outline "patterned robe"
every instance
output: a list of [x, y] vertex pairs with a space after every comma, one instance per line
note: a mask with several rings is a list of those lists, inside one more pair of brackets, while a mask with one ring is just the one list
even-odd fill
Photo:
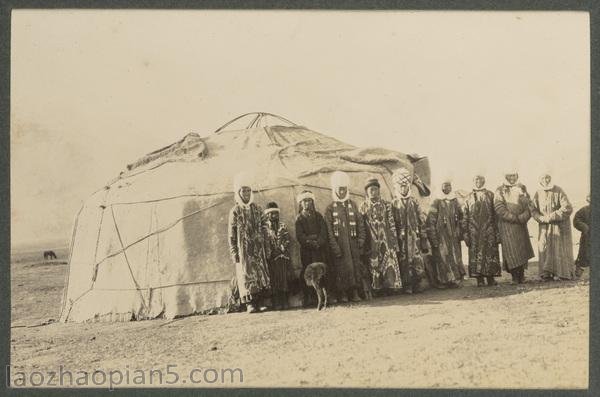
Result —
[[465, 273], [464, 266], [462, 262], [461, 243], [462, 236], [461, 225], [463, 221], [463, 215], [462, 210], [456, 198], [451, 199], [437, 199], [433, 201], [427, 219], [428, 228], [427, 232], [432, 248], [438, 282], [444, 284], [461, 280]]
[[373, 202], [368, 199], [360, 205], [360, 212], [365, 222], [367, 241], [366, 246], [368, 266], [371, 276], [372, 289], [391, 288], [402, 288], [400, 271], [397, 253], [399, 250], [398, 238], [391, 204], [383, 199]]
[[272, 289], [274, 293], [288, 291], [288, 279], [290, 271], [291, 262], [290, 249], [290, 238], [287, 226], [281, 220], [276, 227], [271, 220], [267, 220], [267, 259]]
[[424, 217], [418, 202], [412, 197], [394, 199], [392, 203], [393, 213], [396, 229], [400, 245], [399, 250], [400, 254], [399, 259], [402, 284], [406, 286], [410, 285], [414, 282], [421, 279], [425, 273], [425, 267], [423, 257], [421, 251], [423, 246], [427, 244]]
[[515, 186], [503, 185], [496, 190], [494, 198], [494, 205], [497, 218], [499, 234], [502, 247], [502, 254], [504, 266], [508, 272], [521, 266], [527, 267], [527, 261], [535, 255], [529, 237], [529, 232], [527, 228], [527, 223], [531, 216], [529, 208], [529, 196], [524, 185], [517, 183]]
[[573, 221], [574, 227], [581, 232], [578, 255], [576, 261], [576, 265], [580, 267], [589, 267], [590, 263], [590, 225], [591, 227], [590, 220], [591, 216], [590, 205], [587, 205], [578, 210], [575, 215]]
[[262, 209], [252, 202], [247, 208], [236, 203], [229, 215], [228, 238], [231, 256], [236, 268], [236, 275], [241, 303], [251, 302], [256, 295], [269, 291], [271, 286], [266, 256], [265, 237], [265, 224]]
[[565, 279], [572, 279], [574, 274], [574, 264], [570, 216], [573, 210], [567, 196], [560, 187], [555, 186], [548, 190], [540, 190], [535, 193], [532, 203], [531, 214], [539, 224], [538, 248], [539, 252], [539, 275], [553, 275]]
[[[361, 272], [363, 267], [361, 261], [361, 256], [365, 239], [365, 233], [364, 222], [354, 201], [349, 199], [343, 202], [335, 201], [328, 206], [325, 212], [325, 218], [328, 230], [329, 242], [336, 275], [336, 284], [337, 290], [341, 292], [361, 285], [363, 276]], [[351, 218], [354, 218], [353, 225], [351, 222]]]
[[463, 223], [463, 238], [467, 245], [469, 256], [468, 271], [470, 277], [478, 277], [501, 276], [501, 268], [498, 245], [499, 241], [495, 210], [494, 209], [494, 193], [486, 189], [480, 190], [473, 190], [466, 198], [463, 211], [464, 212]]

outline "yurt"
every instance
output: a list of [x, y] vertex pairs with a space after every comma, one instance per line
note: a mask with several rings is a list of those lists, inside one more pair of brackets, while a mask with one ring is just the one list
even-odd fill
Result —
[[298, 209], [295, 196], [308, 188], [315, 194], [317, 210], [322, 212], [331, 200], [330, 174], [338, 169], [349, 173], [351, 180], [350, 192], [359, 203], [364, 197], [364, 181], [374, 176], [381, 180], [383, 197], [391, 199], [391, 174], [396, 168], [404, 167], [414, 172], [416, 187], [412, 193], [423, 200], [430, 180], [428, 159], [379, 148], [358, 148], [268, 113], [252, 113], [238, 117], [209, 135], [188, 134], [178, 142], [149, 154], [128, 165], [118, 176], [88, 198], [76, 216], [72, 236], [68, 276], [62, 304], [61, 322], [120, 321], [178, 317], [225, 307], [230, 295], [230, 283], [234, 275], [227, 239], [228, 214], [234, 203], [232, 188], [234, 176], [241, 171], [251, 175], [256, 203], [263, 207], [269, 201], [277, 202], [281, 210], [282, 220], [291, 226], [293, 267], [298, 274], [301, 266], [293, 227]]

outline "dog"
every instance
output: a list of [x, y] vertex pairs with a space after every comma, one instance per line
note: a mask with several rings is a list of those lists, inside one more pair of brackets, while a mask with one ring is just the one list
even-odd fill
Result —
[[327, 269], [327, 264], [320, 262], [314, 262], [307, 266], [304, 272], [304, 278], [306, 285], [315, 289], [317, 296], [318, 300], [317, 309], [319, 311], [326, 308], [328, 302], [327, 291], [325, 287], [325, 280]]

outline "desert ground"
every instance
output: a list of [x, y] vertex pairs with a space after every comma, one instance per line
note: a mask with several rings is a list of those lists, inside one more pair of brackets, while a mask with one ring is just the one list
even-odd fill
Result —
[[[508, 275], [504, 276], [497, 287], [476, 287], [473, 280], [467, 280], [459, 290], [428, 290], [421, 294], [382, 297], [371, 301], [333, 306], [319, 313], [312, 308], [254, 314], [240, 313], [121, 323], [57, 324], [67, 265], [62, 251], [57, 261], [45, 262], [36, 257], [23, 257], [13, 261], [11, 268], [12, 291], [11, 378], [14, 384], [16, 375], [26, 377], [37, 371], [45, 375], [49, 383], [49, 372], [70, 371], [75, 379], [98, 370], [114, 375], [113, 387], [135, 387], [134, 373], [149, 386], [166, 386], [158, 376], [141, 375], [138, 371], [161, 370], [167, 375], [167, 366], [179, 375], [175, 387], [240, 387], [281, 386], [285, 387], [464, 388], [588, 388], [589, 284], [587, 271], [580, 282], [536, 282], [537, 267], [533, 262], [528, 269], [529, 283], [518, 286], [510, 285]], [[222, 369], [243, 370], [243, 377], [226, 375]], [[129, 383], [115, 375], [120, 371], [121, 375], [131, 372]], [[195, 372], [195, 384], [190, 381], [194, 368], [205, 373]], [[163, 382], [175, 380], [165, 376]]]

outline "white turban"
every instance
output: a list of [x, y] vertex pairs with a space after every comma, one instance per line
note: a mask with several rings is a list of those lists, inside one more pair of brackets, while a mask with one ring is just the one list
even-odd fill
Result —
[[244, 203], [240, 195], [240, 191], [242, 187], [251, 187], [252, 181], [251, 175], [246, 172], [240, 172], [234, 177], [234, 181], [233, 185], [234, 189], [234, 196], [236, 203], [244, 207], [248, 207], [253, 201], [253, 193], [251, 190], [250, 199], [247, 203]]
[[348, 187], [349, 183], [349, 177], [345, 172], [341, 171], [336, 171], [332, 173], [331, 178], [331, 185], [334, 190], [339, 187]]
[[[549, 190], [553, 189], [554, 185], [552, 182], [552, 175], [549, 173], [551, 172], [546, 172], [542, 173], [539, 179], [539, 183], [543, 190]], [[545, 178], [548, 176], [551, 180], [550, 183], [546, 184]]]
[[[483, 172], [477, 172], [473, 178], [473, 190], [477, 190], [477, 191], [486, 189], [485, 188], [486, 178]], [[483, 184], [481, 188], [479, 188], [477, 187], [475, 181], [479, 178], [483, 178]]]
[[349, 188], [349, 176], [345, 172], [339, 171], [335, 171], [331, 176], [332, 197], [334, 201], [346, 201], [349, 197], [349, 189], [347, 189], [345, 197], [341, 198], [337, 197], [337, 193], [336, 192], [339, 187], [344, 187]]

